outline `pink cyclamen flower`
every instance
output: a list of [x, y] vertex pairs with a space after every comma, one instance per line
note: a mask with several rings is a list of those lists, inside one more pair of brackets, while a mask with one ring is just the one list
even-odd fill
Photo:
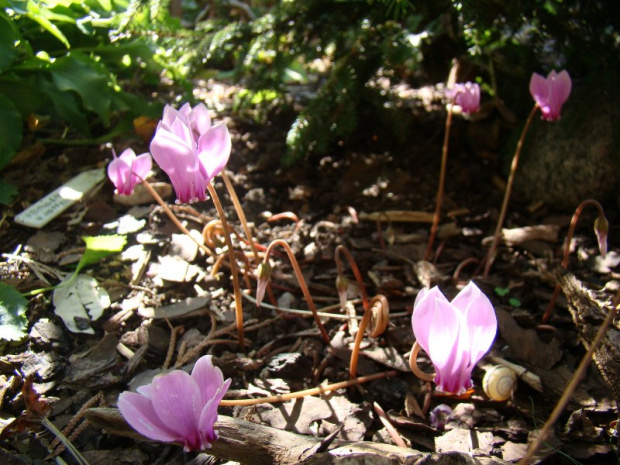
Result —
[[121, 195], [131, 195], [136, 185], [144, 179], [152, 168], [152, 159], [150, 153], [144, 153], [138, 156], [135, 153], [130, 147], [122, 152], [118, 158], [114, 150], [113, 151], [114, 158], [108, 166], [107, 171], [109, 179], [113, 182], [117, 193]]
[[546, 78], [536, 73], [533, 73], [530, 82], [529, 89], [532, 96], [535, 101], [541, 109], [543, 119], [549, 121], [555, 121], [559, 119], [562, 106], [566, 101], [570, 94], [572, 85], [570, 76], [567, 71], [563, 70], [559, 73], [554, 72], [556, 71], [551, 71]]
[[480, 88], [478, 84], [470, 82], [467, 82], [463, 84], [455, 84], [454, 88], [449, 93], [449, 97], [452, 98], [455, 104], [460, 106], [464, 114], [471, 114], [477, 112], [480, 107]]
[[150, 149], [154, 159], [170, 178], [175, 190], [178, 202], [190, 202], [206, 200], [206, 191], [208, 183], [224, 168], [230, 155], [232, 146], [229, 132], [224, 122], [213, 125], [205, 104], [199, 104], [193, 108], [187, 103], [177, 110], [167, 104], [164, 110], [163, 117], [158, 125], [153, 139], [150, 145]]
[[450, 303], [437, 287], [421, 290], [416, 298], [412, 318], [413, 331], [417, 341], [428, 355], [435, 369], [435, 382], [439, 391], [456, 394], [462, 394], [472, 387], [471, 374], [475, 365], [489, 349], [495, 337], [497, 326], [497, 321], [492, 304], [474, 283], [470, 282]]
[[120, 394], [118, 401], [119, 410], [129, 425], [141, 434], [152, 439], [165, 442], [177, 442], [182, 443], [186, 452], [210, 448], [212, 443], [219, 437], [213, 427], [218, 417], [217, 410], [220, 402], [230, 386], [231, 379], [224, 380], [221, 370], [212, 364], [211, 356], [203, 356], [196, 362], [191, 375], [182, 370], [175, 370], [163, 375], [156, 376], [150, 384], [138, 388], [138, 393], [126, 391]]

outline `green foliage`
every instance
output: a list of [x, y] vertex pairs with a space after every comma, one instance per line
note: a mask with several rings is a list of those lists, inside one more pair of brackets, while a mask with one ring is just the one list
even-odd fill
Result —
[[[533, 70], [542, 72], [567, 66], [573, 75], [578, 67], [596, 68], [595, 60], [603, 59], [603, 65], [613, 69], [619, 68], [617, 48], [620, 37], [613, 25], [615, 2], [591, 2], [587, 0], [526, 0], [515, 2], [492, 0], [444, 0], [438, 1], [382, 0], [282, 0], [251, 21], [246, 15], [236, 21], [231, 14], [211, 15], [209, 20], [196, 24], [197, 40], [194, 69], [198, 72], [201, 66], [223, 71], [245, 85], [248, 91], [238, 94], [235, 109], [242, 112], [252, 109], [261, 121], [278, 106], [292, 108], [296, 115], [288, 133], [286, 164], [313, 152], [323, 152], [353, 135], [368, 133], [364, 124], [374, 127], [393, 128], [387, 134], [403, 138], [401, 131], [404, 119], [389, 95], [376, 89], [375, 82], [379, 78], [391, 84], [404, 82], [423, 85], [445, 80], [455, 57], [467, 65], [460, 67], [468, 79], [476, 79], [489, 94], [519, 101], [520, 95], [515, 95], [515, 83], [525, 87]], [[291, 91], [290, 84], [307, 86], [301, 96]], [[263, 99], [265, 95], [277, 96], [270, 100]]]
[[[379, 77], [401, 81], [403, 75], [413, 71], [418, 65], [420, 43], [410, 40], [414, 32], [404, 21], [393, 20], [412, 8], [411, 3], [399, 0], [378, 1], [356, 0], [304, 0], [278, 2], [272, 9], [251, 22], [227, 22], [221, 19], [212, 19], [196, 27], [202, 37], [197, 47], [209, 66], [226, 70], [246, 85], [248, 91], [238, 94], [234, 109], [245, 111], [249, 108], [263, 110], [257, 118], [264, 121], [266, 112], [273, 110], [275, 104], [302, 106], [288, 133], [287, 140], [287, 153], [283, 161], [287, 164], [293, 163], [308, 153], [325, 152], [335, 142], [349, 138], [369, 116], [382, 119], [375, 124], [387, 126], [398, 119], [387, 95], [370, 84]], [[282, 98], [290, 93], [290, 85], [310, 85], [315, 93], [309, 100], [302, 97]], [[412, 21], [408, 16], [407, 22], [418, 25], [420, 21]]]
[[27, 319], [25, 315], [28, 302], [16, 289], [9, 285], [0, 282], [0, 339], [7, 341], [15, 341], [20, 340], [26, 335], [27, 325]]
[[17, 187], [13, 184], [6, 180], [2, 180], [0, 183], [0, 204], [7, 206], [11, 205], [18, 191]]
[[127, 18], [125, 10], [129, 4], [125, 1], [89, 0], [85, 1], [67, 0], [61, 2], [29, 0], [0, 0], [0, 170], [8, 163], [21, 144], [24, 120], [31, 114], [48, 117], [64, 124], [88, 137], [92, 137], [92, 127], [109, 128], [112, 124], [123, 123], [121, 127], [128, 126], [126, 122], [139, 115], [152, 113], [145, 100], [124, 91], [122, 87], [130, 88], [137, 76], [150, 74], [155, 84], [163, 65], [162, 60], [158, 63], [156, 43], [148, 36], [123, 36], [118, 29]]
[[495, 0], [452, 0], [453, 7], [458, 14], [459, 24], [472, 56], [492, 58], [499, 70], [511, 73], [521, 64], [525, 65], [526, 74], [530, 74], [532, 70], [526, 68], [538, 63], [547, 69], [568, 67], [573, 75], [602, 68], [615, 69], [620, 65], [620, 57], [617, 52], [620, 36], [617, 26], [618, 11], [616, 2], [580, 0], [524, 0], [517, 2], [507, 2]]

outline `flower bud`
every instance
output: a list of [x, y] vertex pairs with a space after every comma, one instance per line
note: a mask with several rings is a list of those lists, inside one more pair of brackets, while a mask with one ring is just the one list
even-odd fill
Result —
[[260, 306], [264, 297], [265, 292], [271, 276], [272, 268], [268, 261], [262, 261], [258, 266], [256, 270], [256, 275], [258, 282], [257, 281], [256, 300], [257, 306]]
[[349, 280], [345, 277], [339, 274], [336, 279], [336, 288], [338, 292], [339, 299], [341, 308], [343, 310], [345, 309], [347, 300], [348, 292]]
[[597, 218], [594, 223], [594, 230], [596, 235], [601, 256], [604, 260], [607, 252], [607, 240], [609, 225], [607, 220], [605, 216], [601, 212]]

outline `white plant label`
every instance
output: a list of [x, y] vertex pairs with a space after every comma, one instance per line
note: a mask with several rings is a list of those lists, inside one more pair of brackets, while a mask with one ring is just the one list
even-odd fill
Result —
[[63, 185], [48, 194], [17, 215], [14, 219], [16, 223], [26, 226], [36, 228], [41, 228], [55, 218], [72, 205], [81, 200], [85, 194], [105, 178], [105, 170], [102, 168], [83, 172], [78, 175]]

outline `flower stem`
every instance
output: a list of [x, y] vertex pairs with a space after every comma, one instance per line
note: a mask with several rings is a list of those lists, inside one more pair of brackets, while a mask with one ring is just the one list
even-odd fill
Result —
[[510, 172], [505, 191], [504, 197], [494, 235], [493, 240], [487, 255], [483, 275], [484, 278], [488, 277], [489, 272], [495, 258], [495, 254], [501, 234], [502, 229], [506, 214], [509, 200], [511, 193], [515, 175], [517, 168], [525, 136], [530, 126], [534, 116], [539, 107], [536, 103], [530, 113], [527, 119], [516, 147], [511, 166]]
[[[567, 269], [568, 265], [568, 260], [570, 252], [570, 246], [576, 225], [581, 213], [585, 207], [590, 205], [596, 207], [600, 217], [604, 217], [604, 212], [600, 203], [593, 199], [587, 199], [580, 203], [576, 209], [572, 217], [564, 246], [563, 258], [561, 264], [562, 268]], [[561, 288], [559, 281], [555, 287], [553, 295], [548, 305], [542, 318], [542, 323], [545, 323], [551, 315]]]
[[224, 169], [220, 173], [231, 198], [237, 214], [240, 221], [244, 230], [247, 240], [254, 255], [256, 265], [260, 262], [260, 258], [257, 251], [254, 240], [247, 222], [244, 212], [237, 195], [228, 176]]
[[291, 263], [303, 294], [310, 309], [317, 325], [325, 342], [329, 345], [330, 343], [330, 339], [317, 313], [317, 310], [298, 263], [293, 251], [288, 243], [281, 239], [277, 239], [269, 244], [265, 253], [264, 261], [268, 263], [270, 254], [275, 246], [280, 245], [286, 252]]
[[183, 225], [165, 202], [157, 192], [150, 184], [147, 180], [141, 179], [142, 185], [146, 188], [154, 199], [162, 208], [166, 214], [179, 230], [189, 237], [199, 248], [210, 256], [214, 256], [214, 253], [207, 247], [199, 242], [191, 235], [189, 230]]
[[428, 261], [432, 254], [432, 250], [436, 235], [440, 218], [440, 215], [443, 198], [448, 151], [450, 133], [453, 113], [452, 104], [447, 104], [447, 114], [445, 126], [445, 131], [442, 152], [440, 175], [436, 201], [436, 206], [430, 233], [429, 240], [424, 258], [424, 260]]
[[263, 398], [230, 400], [225, 399], [220, 402], [220, 406], [248, 406], [266, 403], [282, 402], [307, 396], [323, 394], [332, 391], [388, 377], [397, 375], [397, 371], [391, 371], [378, 373], [349, 380], [308, 389], [284, 394], [271, 396]]
[[343, 245], [338, 245], [336, 248], [334, 257], [336, 264], [339, 277], [343, 275], [342, 262], [340, 258], [340, 253], [344, 254], [353, 272], [359, 287], [362, 300], [365, 312], [369, 306], [368, 302], [368, 298], [365, 285], [358, 267], [353, 257], [348, 249]]
[[233, 284], [235, 304], [236, 314], [236, 320], [239, 346], [243, 349], [245, 345], [244, 339], [243, 320], [242, 298], [237, 267], [230, 232], [224, 211], [215, 188], [214, 188], [210, 182], [207, 187], [217, 211], [221, 221], [225, 239], [227, 246], [230, 259], [230, 265]]

